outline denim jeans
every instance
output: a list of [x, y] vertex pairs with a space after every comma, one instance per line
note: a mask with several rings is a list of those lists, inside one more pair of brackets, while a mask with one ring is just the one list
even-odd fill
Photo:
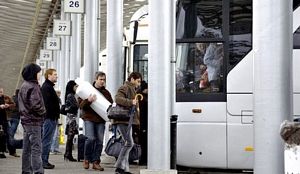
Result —
[[85, 133], [87, 138], [85, 142], [84, 155], [84, 159], [89, 161], [90, 162], [100, 161], [100, 158], [103, 147], [103, 142], [105, 127], [105, 123], [97, 123], [89, 121], [84, 121], [85, 127]]
[[59, 126], [57, 124], [55, 130], [53, 137], [50, 150], [52, 152], [59, 152], [59, 137], [58, 130]]
[[8, 128], [7, 133], [8, 131], [7, 142], [8, 142], [7, 145], [9, 151], [9, 155], [10, 153], [11, 155], [16, 153], [16, 149], [21, 149], [23, 146], [23, 140], [18, 140], [14, 139], [14, 136], [15, 134], [20, 121], [20, 119], [13, 118], [12, 117], [10, 121], [8, 121]]
[[57, 120], [45, 119], [43, 126], [42, 146], [42, 157], [43, 165], [44, 165], [50, 162], [47, 160], [49, 159], [49, 155], [52, 141], [55, 130], [57, 124]]
[[9, 131], [9, 136], [12, 138], [14, 138], [14, 136], [18, 127], [20, 120], [20, 119], [15, 118], [11, 118], [9, 122], [10, 125], [8, 126], [10, 126]]
[[125, 172], [129, 172], [129, 154], [132, 148], [134, 143], [133, 141], [132, 132], [132, 127], [129, 132], [130, 133], [127, 133], [127, 129], [128, 125], [126, 124], [117, 124], [117, 130], [121, 135], [125, 142], [125, 144], [122, 148], [119, 155], [117, 160], [114, 166], [114, 167], [123, 169]]
[[41, 137], [41, 126], [29, 126], [23, 125], [24, 132], [23, 133], [23, 140], [22, 169], [22, 173], [44, 173], [44, 169], [43, 169], [41, 156], [42, 152]]

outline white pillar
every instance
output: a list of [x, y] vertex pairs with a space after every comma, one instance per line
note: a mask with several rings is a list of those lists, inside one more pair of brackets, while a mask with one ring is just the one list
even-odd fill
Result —
[[148, 152], [148, 170], [142, 170], [141, 173], [177, 173], [177, 170], [170, 170], [170, 127], [171, 105], [171, 69], [171, 65], [170, 61], [172, 60], [174, 55], [171, 51], [174, 51], [175, 44], [170, 33], [172, 34], [175, 26], [174, 23], [175, 11], [174, 9], [173, 0], [149, 0], [149, 18], [150, 16], [149, 25], [149, 58], [148, 63], [149, 73], [148, 77], [149, 81], [148, 108]]
[[77, 14], [77, 18], [76, 33], [76, 66], [75, 77], [80, 77], [81, 60], [82, 54], [82, 48], [81, 31], [81, 27], [82, 19], [81, 21], [82, 16], [81, 14]]
[[[65, 63], [66, 61], [65, 68], [65, 87], [67, 83], [70, 79], [70, 36], [63, 36], [65, 39]], [[70, 21], [71, 17], [70, 19], [70, 13], [65, 13], [65, 19], [66, 21]]]
[[292, 0], [286, 0], [282, 1], [280, 0], [253, 0], [253, 39], [254, 61], [254, 145], [255, 149], [254, 174], [284, 174], [284, 144], [280, 137], [279, 132], [280, 125], [284, 119], [291, 119], [292, 113], [292, 27]]
[[[56, 51], [53, 51], [54, 56], [55, 54], [55, 59], [54, 59], [56, 63], [54, 64], [56, 65], [55, 68], [56, 69], [58, 74], [60, 74], [60, 70], [61, 68], [60, 63], [61, 65], [60, 61], [61, 57], [60, 59], [60, 52], [55, 50]], [[57, 88], [61, 90], [62, 88], [61, 83], [59, 78], [58, 81], [56, 85], [57, 85]]]
[[[66, 45], [65, 43], [66, 41], [64, 36], [60, 36], [61, 42], [60, 59], [60, 68], [58, 72], [59, 72], [58, 77], [59, 82], [61, 89], [61, 98], [63, 105], [64, 103], [65, 88], [66, 84], [65, 73], [66, 62], [65, 57]], [[61, 5], [61, 20], [65, 20], [64, 5]], [[64, 4], [64, 1], [61, 1], [61, 4]]]
[[85, 14], [84, 33], [84, 80], [85, 80], [89, 82], [93, 82], [95, 73], [97, 71], [99, 62], [98, 59], [98, 24], [97, 20], [98, 14], [99, 5], [98, 0], [87, 0], [86, 2], [85, 0], [86, 6]]
[[70, 80], [74, 80], [79, 77], [79, 75], [81, 64], [81, 14], [71, 14], [72, 28], [72, 35], [70, 41], [71, 45], [70, 43]]
[[[176, 115], [174, 107], [175, 107], [176, 97], [176, 60], [176, 49], [175, 45], [176, 41], [176, 15], [172, 16], [171, 17], [171, 22], [170, 20], [171, 26], [170, 41], [173, 44], [174, 42], [174, 45], [171, 46], [171, 83], [171, 89], [170, 87], [171, 93], [171, 115]], [[176, 0], [172, 0], [173, 6], [171, 8], [171, 14], [176, 14]]]
[[112, 1], [107, 1], [107, 84], [108, 88], [114, 97], [116, 93], [118, 88], [123, 84], [124, 64], [124, 57], [122, 53], [123, 23], [123, 0], [116, 0]]

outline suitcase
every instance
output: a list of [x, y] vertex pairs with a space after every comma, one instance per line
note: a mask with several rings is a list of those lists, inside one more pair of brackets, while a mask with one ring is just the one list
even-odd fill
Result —
[[78, 162], [82, 160], [84, 160], [84, 153], [85, 141], [87, 138], [85, 135], [81, 134], [79, 135], [78, 136], [78, 149], [77, 158]]

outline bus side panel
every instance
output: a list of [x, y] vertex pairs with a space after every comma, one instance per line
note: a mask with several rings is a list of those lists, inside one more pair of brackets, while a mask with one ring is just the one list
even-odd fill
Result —
[[227, 94], [227, 113], [233, 116], [239, 116], [244, 115], [249, 116], [249, 115], [253, 116], [253, 95], [251, 94]]
[[294, 49], [293, 52], [293, 89], [294, 93], [300, 93], [300, 74], [299, 76], [300, 72], [300, 49]]
[[177, 164], [182, 166], [186, 166], [200, 168], [198, 167], [211, 168], [227, 168], [226, 161], [226, 123], [216, 123], [184, 122], [178, 122], [177, 129]]
[[294, 49], [293, 52], [293, 92], [294, 90], [293, 97], [293, 112], [294, 116], [300, 117], [300, 83], [300, 49]]
[[253, 51], [251, 51], [234, 67], [235, 68], [231, 70], [227, 76], [227, 93], [252, 93], [253, 91]]
[[228, 124], [227, 130], [228, 134], [228, 168], [235, 169], [252, 169], [254, 164], [254, 151], [251, 151], [251, 148], [253, 148], [253, 124], [244, 124], [235, 123], [231, 124]]
[[[175, 107], [175, 112], [178, 116], [178, 121], [189, 122], [199, 121], [204, 122], [226, 122], [226, 103], [224, 102], [176, 102]], [[192, 111], [196, 109], [201, 110], [201, 112], [200, 113], [194, 112]]]

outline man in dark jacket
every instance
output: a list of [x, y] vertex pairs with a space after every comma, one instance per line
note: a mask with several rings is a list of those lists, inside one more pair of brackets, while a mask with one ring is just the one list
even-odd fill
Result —
[[43, 99], [38, 81], [41, 75], [41, 68], [37, 65], [32, 63], [26, 66], [25, 66], [22, 72], [22, 75], [25, 80], [22, 85], [19, 92], [18, 100], [21, 122], [24, 130], [23, 135], [23, 143], [22, 166], [22, 173], [26, 173], [43, 174], [44, 170], [42, 166], [41, 151], [41, 127], [43, 124], [43, 116], [45, 115], [46, 111], [44, 104]]
[[[87, 137], [85, 144], [84, 154], [84, 158], [83, 167], [86, 169], [90, 168], [89, 167], [89, 163], [90, 163], [94, 164], [92, 168], [96, 170], [102, 171], [105, 169], [104, 168], [100, 166], [100, 158], [103, 146], [103, 141], [105, 126], [105, 120], [102, 119], [90, 106], [96, 99], [96, 95], [91, 94], [87, 99], [80, 101], [80, 107], [83, 111], [83, 113], [81, 117], [84, 121], [85, 129], [85, 133]], [[105, 87], [106, 77], [105, 73], [101, 72], [97, 72], [96, 75], [96, 79], [93, 85], [110, 103], [114, 103], [110, 93]]]
[[47, 69], [44, 75], [46, 79], [41, 88], [44, 101], [46, 109], [46, 114], [43, 126], [42, 147], [42, 152], [43, 168], [46, 169], [52, 169], [56, 166], [54, 165], [49, 163], [49, 155], [52, 141], [54, 133], [56, 128], [57, 122], [58, 119], [60, 114], [60, 110], [59, 99], [54, 89], [55, 82], [57, 82], [57, 77], [58, 79], [57, 73], [55, 69]]

